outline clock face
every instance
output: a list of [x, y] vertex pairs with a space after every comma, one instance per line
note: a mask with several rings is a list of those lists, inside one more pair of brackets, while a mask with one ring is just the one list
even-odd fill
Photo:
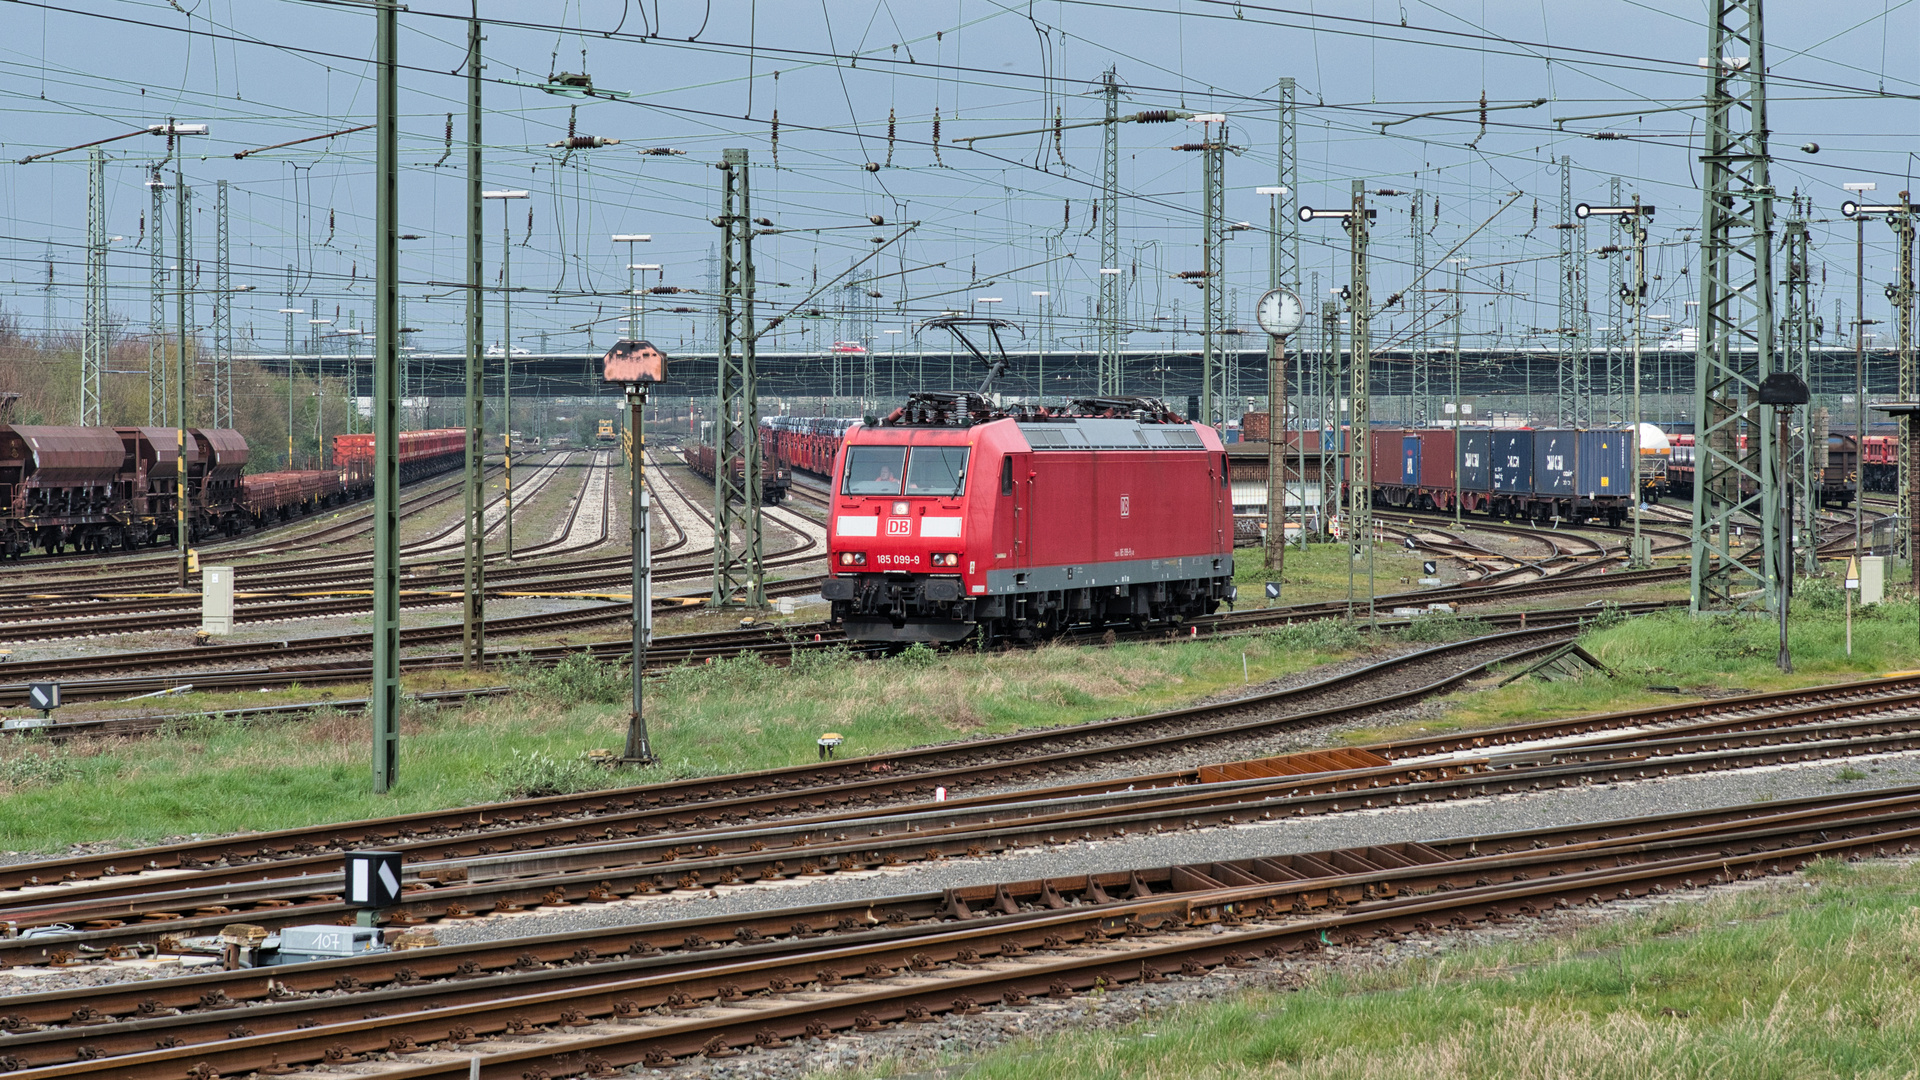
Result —
[[1297, 295], [1285, 287], [1274, 289], [1262, 296], [1256, 307], [1256, 318], [1262, 330], [1275, 337], [1286, 337], [1298, 330], [1304, 321], [1304, 309]]

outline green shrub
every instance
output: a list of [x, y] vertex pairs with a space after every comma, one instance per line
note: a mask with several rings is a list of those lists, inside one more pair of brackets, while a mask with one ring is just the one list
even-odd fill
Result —
[[845, 644], [823, 648], [797, 648], [792, 654], [789, 665], [790, 672], [798, 676], [809, 676], [828, 673], [854, 662], [855, 656]]
[[42, 753], [29, 751], [8, 759], [0, 760], [0, 788], [56, 784], [78, 778], [82, 770], [77, 760], [58, 747], [51, 747]]
[[1494, 628], [1481, 618], [1434, 614], [1414, 618], [1409, 626], [1398, 631], [1400, 639], [1407, 642], [1426, 643], [1439, 643], [1481, 636], [1494, 632]]
[[743, 652], [733, 657], [717, 658], [702, 664], [687, 663], [668, 670], [661, 678], [662, 692], [670, 696], [689, 697], [716, 691], [751, 692], [774, 689], [776, 684], [784, 675], [783, 670], [767, 663], [757, 653]]
[[914, 642], [895, 657], [896, 662], [912, 667], [927, 667], [939, 661], [939, 654], [924, 642]]
[[218, 736], [228, 729], [230, 723], [216, 715], [204, 713], [196, 713], [171, 717], [163, 723], [159, 731], [160, 737], [190, 740], [202, 740]]
[[1841, 611], [1846, 605], [1844, 591], [1833, 577], [1813, 577], [1799, 576], [1793, 580], [1793, 607], [1815, 611]]
[[518, 661], [507, 666], [507, 673], [511, 682], [568, 706], [586, 703], [616, 703], [627, 700], [631, 694], [628, 664], [603, 662], [585, 651], [568, 654], [556, 664], [549, 665]]
[[1631, 616], [1621, 608], [1618, 603], [1610, 600], [1602, 603], [1595, 614], [1588, 622], [1589, 631], [1603, 630], [1618, 626], [1627, 621]]
[[498, 800], [506, 800], [568, 794], [606, 786], [608, 782], [606, 770], [582, 757], [558, 758], [536, 750], [524, 754], [514, 749], [509, 759], [486, 770], [486, 778], [495, 787]]
[[1342, 619], [1330, 618], [1285, 624], [1267, 632], [1263, 637], [1269, 646], [1282, 652], [1320, 652], [1335, 653], [1353, 650], [1364, 646], [1364, 635], [1359, 627]]

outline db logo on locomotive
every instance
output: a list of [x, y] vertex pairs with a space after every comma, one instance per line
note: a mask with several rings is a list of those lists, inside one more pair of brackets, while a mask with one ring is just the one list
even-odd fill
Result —
[[891, 536], [906, 536], [911, 535], [911, 519], [890, 519], [887, 523], [887, 533]]

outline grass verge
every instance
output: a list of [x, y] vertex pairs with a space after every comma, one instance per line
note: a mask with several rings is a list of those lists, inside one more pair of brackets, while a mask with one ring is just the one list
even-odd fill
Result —
[[1920, 925], [1920, 870], [1912, 864], [1817, 864], [1804, 877], [1530, 940], [1463, 949], [1359, 971], [1320, 966], [1296, 992], [1253, 992], [1222, 1003], [1183, 1007], [1113, 1032], [1072, 1033], [1014, 1045], [990, 1055], [965, 1074], [969, 1080], [1152, 1080], [1174, 1076], [1197, 1080], [1429, 1080], [1435, 1078], [1583, 1077], [1592, 1080], [1805, 1080], [1912, 1077], [1920, 1030]]
[[[183, 834], [260, 830], [423, 810], [533, 794], [803, 763], [817, 758], [816, 737], [831, 730], [846, 736], [842, 754], [863, 754], [1032, 726], [1054, 726], [1178, 705], [1360, 653], [1368, 641], [1345, 625], [1321, 621], [1238, 638], [1096, 648], [1062, 647], [941, 657], [921, 648], [884, 661], [859, 661], [843, 650], [804, 653], [793, 668], [776, 668], [750, 656], [677, 670], [649, 685], [648, 722], [664, 767], [647, 773], [612, 773], [580, 766], [583, 752], [621, 747], [627, 719], [625, 669], [580, 658], [556, 668], [513, 668], [476, 677], [521, 688], [513, 697], [438, 709], [411, 705], [403, 716], [400, 784], [388, 797], [369, 794], [368, 719], [327, 709], [311, 718], [180, 722], [154, 738], [84, 740], [58, 745], [30, 737], [0, 739], [0, 849], [52, 851], [77, 843], [143, 843]], [[332, 687], [338, 697], [363, 696], [365, 687]]]
[[1694, 616], [1679, 608], [1636, 618], [1603, 618], [1579, 639], [1585, 648], [1612, 669], [1611, 674], [1591, 672], [1581, 678], [1547, 682], [1529, 676], [1504, 687], [1493, 686], [1506, 672], [1440, 699], [1446, 713], [1436, 718], [1391, 728], [1354, 730], [1344, 737], [1359, 742], [1628, 709], [1687, 698], [1763, 692], [1849, 681], [1920, 667], [1920, 614], [1909, 600], [1853, 609], [1851, 656], [1846, 652], [1847, 624], [1843, 599], [1829, 579], [1801, 581], [1789, 620], [1789, 644], [1795, 671], [1786, 674], [1777, 668], [1778, 624], [1768, 616]]

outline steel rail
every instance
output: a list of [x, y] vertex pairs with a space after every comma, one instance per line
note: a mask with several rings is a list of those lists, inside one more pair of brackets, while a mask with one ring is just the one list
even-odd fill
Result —
[[[95, 984], [7, 997], [0, 1028], [16, 1034], [42, 1027], [167, 1015], [173, 1010], [219, 1010], [350, 986], [360, 990], [505, 972], [526, 973], [557, 965], [613, 962], [625, 956], [694, 955], [709, 963], [715, 951], [781, 937], [796, 940], [977, 914], [1009, 919], [1036, 910], [1051, 910], [1096, 886], [1110, 894], [1176, 891], [1176, 876], [1239, 879], [1222, 865], [1248, 873], [1262, 860], [1251, 858], [1228, 862], [1009, 881], [862, 900], [602, 927], [275, 967], [271, 985], [254, 969], [203, 968], [160, 979]], [[1645, 817], [1280, 856], [1305, 887], [1319, 888], [1326, 903], [1365, 899], [1343, 890], [1385, 879], [1354, 880], [1342, 874], [1380, 875], [1430, 851], [1459, 869], [1470, 859], [1518, 854], [1533, 856], [1550, 847], [1557, 852], [1589, 852], [1608, 846], [1702, 837], [1714, 840], [1730, 831], [1793, 825], [1810, 827], [1920, 806], [1920, 785], [1861, 793], [1839, 793], [1751, 805], [1671, 812]]]
[[[1144, 732], [1190, 734], [1193, 720], [1224, 721], [1245, 714], [1266, 713], [1289, 702], [1372, 678], [1393, 677], [1411, 663], [1495, 648], [1498, 656], [1470, 665], [1473, 672], [1507, 654], [1506, 643], [1566, 635], [1568, 627], [1535, 628], [1439, 645], [1352, 673], [1332, 676], [1305, 685], [1227, 702], [929, 748], [627, 788], [416, 813], [368, 821], [325, 825], [0, 866], [0, 889], [20, 888], [32, 881], [76, 880], [101, 876], [111, 868], [170, 869], [223, 860], [235, 865], [280, 857], [297, 850], [323, 851], [367, 844], [381, 845], [438, 832], [456, 834], [555, 818], [590, 817], [644, 807], [664, 807], [686, 815], [706, 813], [697, 803], [747, 798], [777, 803], [814, 798], [851, 799], [840, 785], [889, 783], [931, 795], [934, 781], [894, 776], [905, 771], [926, 772], [945, 762], [1002, 766], [1047, 744], [1068, 745], [1098, 738], [1130, 743]], [[1266, 717], [1242, 726], [1213, 726], [1224, 735], [1290, 725], [1289, 717]], [[1431, 685], [1441, 689], [1465, 676], [1456, 674]], [[733, 806], [714, 806], [713, 813], [738, 813]]]
[[[588, 980], [584, 986], [499, 995], [385, 1016], [343, 1017], [311, 1027], [256, 1033], [244, 1021], [223, 1040], [29, 1068], [22, 1078], [89, 1075], [178, 1077], [184, 1065], [201, 1076], [309, 1062], [345, 1063], [367, 1054], [396, 1054], [380, 1075], [395, 1077], [459, 1076], [469, 1068], [463, 1055], [407, 1065], [405, 1055], [439, 1044], [480, 1054], [481, 1076], [509, 1076], [534, 1064], [597, 1075], [623, 1064], [668, 1065], [676, 1055], [725, 1053], [731, 1047], [917, 1019], [948, 1010], [969, 1011], [995, 993], [1010, 1007], [1042, 994], [1059, 1001], [1088, 988], [1159, 979], [1177, 967], [1184, 975], [1314, 948], [1315, 942], [1438, 928], [1452, 920], [1479, 921], [1741, 877], [1785, 872], [1822, 856], [1907, 849], [1920, 837], [1920, 813], [1910, 810], [1808, 834], [1808, 825], [1746, 829], [1701, 849], [1702, 836], [1665, 845], [1656, 840], [1579, 852], [1593, 864], [1565, 872], [1562, 852], [1488, 857], [1471, 866], [1402, 865], [1386, 872], [1407, 884], [1352, 874], [1330, 893], [1360, 887], [1360, 902], [1296, 905], [1298, 883], [1259, 880], [1181, 895], [1139, 897], [1048, 912], [1017, 920], [973, 920], [901, 939], [847, 943], [769, 957], [739, 957], [685, 971]], [[1481, 875], [1473, 885], [1437, 893], [1415, 893], [1423, 878], [1433, 889], [1469, 873]], [[573, 1034], [571, 1039], [511, 1039], [544, 1027]], [[253, 1009], [245, 1017], [265, 1027], [265, 1014]]]
[[1588, 826], [1560, 832], [1543, 848], [1543, 830], [1395, 844], [989, 884], [845, 904], [828, 904], [384, 954], [274, 968], [264, 981], [258, 968], [12, 998], [0, 1026], [13, 1068], [234, 1037], [232, 1025], [287, 1030], [427, 1005], [434, 1009], [490, 1000], [502, 992], [565, 989], [636, 975], [695, 972], [716, 962], [765, 961], [793, 953], [874, 943], [898, 944], [965, 920], [991, 916], [1000, 928], [1062, 908], [1174, 897], [1194, 906], [1253, 905], [1299, 912], [1485, 885], [1502, 873], [1508, 881], [1594, 870], [1596, 857], [1615, 862], [1723, 853], [1733, 844], [1756, 850], [1829, 837], [1833, 830], [1874, 834], [1920, 820], [1920, 797], [1912, 790], [1895, 797], [1809, 799], [1791, 809], [1781, 804], [1604, 823], [1601, 839]]
[[[1313, 775], [1158, 791], [1111, 792], [1084, 798], [894, 815], [890, 820], [864, 819], [597, 845], [555, 854], [532, 853], [415, 868], [417, 888], [387, 913], [394, 926], [532, 904], [604, 901], [615, 897], [961, 856], [973, 857], [1070, 839], [1259, 821], [1351, 809], [1523, 792], [1555, 787], [1920, 748], [1920, 716], [1903, 725], [1861, 720], [1783, 736], [1770, 730], [1731, 736], [1656, 739], [1568, 751], [1550, 765], [1493, 769], [1486, 760]], [[71, 940], [0, 941], [0, 957], [51, 957], [81, 939], [98, 947], [217, 927], [240, 911], [269, 928], [349, 915], [327, 891], [340, 888], [337, 873], [306, 879], [279, 879], [78, 905], [57, 903], [8, 909], [5, 918], [23, 923], [98, 917], [100, 929]], [[121, 926], [112, 915], [184, 910], [197, 913], [159, 926]]]

